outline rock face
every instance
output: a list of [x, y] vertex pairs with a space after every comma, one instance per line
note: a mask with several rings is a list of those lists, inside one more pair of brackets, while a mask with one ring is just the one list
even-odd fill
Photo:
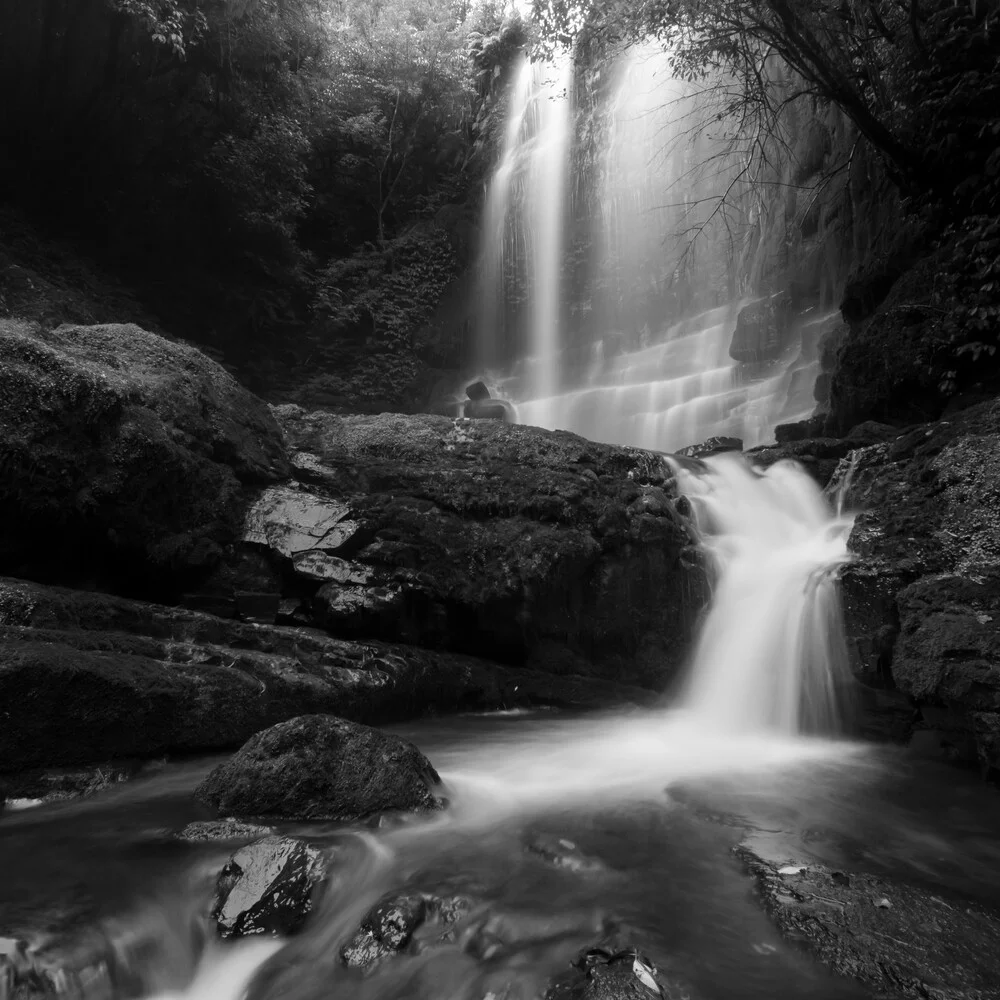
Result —
[[740, 310], [729, 352], [731, 358], [739, 362], [752, 363], [763, 362], [777, 358], [787, 345], [791, 323], [791, 303], [783, 296], [773, 296], [750, 304]]
[[393, 810], [417, 811], [437, 809], [442, 804], [433, 791], [441, 782], [431, 763], [415, 746], [398, 737], [326, 714], [294, 718], [255, 735], [228, 761], [214, 769], [196, 790], [196, 797], [223, 812], [242, 817], [269, 817], [304, 820], [354, 820]]
[[167, 589], [170, 578], [198, 575], [217, 562], [223, 548], [236, 538], [243, 515], [245, 486], [279, 480], [289, 473], [281, 433], [266, 405], [239, 385], [224, 369], [196, 350], [155, 336], [133, 325], [65, 326], [46, 332], [26, 323], [0, 321], [0, 463], [4, 471], [0, 487], [0, 520], [19, 529], [5, 532], [0, 547], [0, 571], [17, 575], [86, 576], [96, 566], [134, 583], [145, 575]]
[[593, 444], [571, 434], [489, 421], [394, 415], [343, 417], [285, 406], [275, 409], [292, 449], [297, 484], [272, 491], [255, 508], [244, 537], [248, 545], [261, 546], [284, 567], [313, 621], [333, 634], [350, 638], [369, 636], [475, 654], [554, 673], [589, 674], [658, 687], [682, 658], [692, 614], [706, 596], [700, 571], [686, 569], [679, 558], [690, 539], [685, 520], [675, 511], [676, 490], [668, 468], [659, 456], [638, 450]]
[[222, 938], [236, 938], [263, 934], [285, 936], [296, 932], [303, 926], [312, 909], [315, 896], [326, 878], [327, 863], [319, 851], [294, 838], [274, 836], [256, 841], [242, 848], [233, 855], [219, 874], [212, 914]]
[[929, 728], [941, 731], [946, 742], [974, 741], [985, 769], [997, 768], [1000, 739], [1000, 418], [1000, 400], [974, 406], [947, 420], [916, 426], [890, 441], [862, 449], [853, 455], [853, 478], [846, 497], [850, 506], [861, 510], [848, 544], [860, 559], [843, 573], [846, 620], [857, 669], [877, 683], [891, 682], [913, 697]]
[[653, 697], [648, 691], [593, 679], [516, 669], [461, 655], [393, 644], [339, 640], [312, 629], [239, 622], [189, 610], [0, 578], [0, 773], [179, 752], [203, 753], [236, 747], [263, 728], [304, 713], [327, 712], [369, 723], [412, 717], [428, 710], [484, 709], [536, 704], [594, 708], [629, 700], [640, 704]]
[[928, 237], [902, 234], [904, 249], [897, 249], [891, 259], [876, 264], [848, 285], [841, 311], [850, 326], [838, 349], [829, 387], [830, 430], [838, 434], [864, 420], [877, 419], [911, 423], [940, 417], [949, 399], [958, 392], [983, 391], [991, 396], [1000, 390], [1000, 357], [988, 349], [996, 346], [995, 326], [1000, 300], [1000, 220], [986, 215], [966, 219], [928, 250]]

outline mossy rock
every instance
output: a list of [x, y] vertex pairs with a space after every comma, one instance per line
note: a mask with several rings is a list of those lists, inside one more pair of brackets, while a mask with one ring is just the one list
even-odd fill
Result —
[[138, 576], [155, 573], [163, 580], [203, 572], [234, 537], [242, 517], [245, 486], [283, 478], [288, 469], [281, 433], [266, 405], [238, 384], [223, 368], [191, 347], [168, 341], [133, 325], [65, 326], [49, 331], [19, 321], [0, 321], [0, 519], [19, 530], [5, 533], [0, 548], [0, 571], [39, 576], [55, 565], [63, 579], [77, 567], [101, 565]]

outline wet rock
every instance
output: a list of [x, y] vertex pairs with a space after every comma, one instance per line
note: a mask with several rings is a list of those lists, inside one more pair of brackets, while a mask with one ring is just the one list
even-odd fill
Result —
[[267, 406], [239, 384], [220, 366], [193, 348], [166, 340], [132, 325], [63, 326], [49, 332], [21, 322], [0, 321], [0, 451], [4, 472], [0, 488], [0, 520], [19, 526], [0, 540], [0, 572], [85, 578], [97, 573], [112, 583], [125, 581], [151, 590], [207, 573], [238, 536], [250, 486], [281, 480], [289, 469], [281, 433]]
[[56, 768], [23, 770], [8, 776], [5, 783], [0, 783], [0, 802], [4, 799], [30, 801], [36, 804], [64, 801], [89, 796], [123, 783], [135, 776], [142, 768], [144, 762], [137, 760], [125, 761], [105, 761], [93, 766], [82, 768]]
[[264, 934], [282, 936], [293, 934], [301, 929], [313, 907], [316, 894], [326, 878], [327, 864], [321, 852], [298, 840], [274, 835], [252, 843], [235, 852], [219, 874], [212, 914], [222, 938], [234, 938]]
[[221, 820], [199, 821], [190, 823], [176, 835], [178, 839], [193, 842], [211, 842], [237, 840], [255, 840], [272, 835], [275, 831], [269, 827], [245, 822], [229, 817]]
[[357, 531], [358, 525], [349, 519], [350, 508], [347, 504], [324, 498], [293, 486], [275, 486], [264, 491], [247, 513], [242, 537], [242, 541], [268, 547], [278, 554], [296, 562], [318, 555], [331, 554], [343, 549]]
[[439, 941], [450, 937], [448, 931], [472, 910], [472, 901], [462, 896], [442, 897], [427, 894], [393, 895], [381, 901], [365, 916], [358, 931], [341, 952], [341, 959], [348, 967], [370, 969], [387, 957], [410, 950], [415, 946], [414, 935], [422, 929], [424, 938], [436, 937]]
[[720, 453], [732, 451], [741, 452], [743, 448], [743, 442], [740, 438], [721, 436], [715, 436], [702, 442], [679, 449], [676, 454], [688, 458], [703, 458]]
[[855, 978], [884, 997], [960, 997], [997, 998], [1000, 994], [1000, 958], [994, 946], [1000, 932], [1000, 915], [965, 900], [948, 900], [916, 886], [867, 874], [837, 872], [815, 863], [793, 874], [780, 875], [781, 862], [750, 841], [736, 849], [751, 875], [766, 910], [785, 936], [804, 947], [839, 974]]
[[477, 380], [467, 386], [465, 391], [468, 399], [472, 401], [483, 401], [491, 398], [491, 394], [488, 388], [483, 381]]
[[283, 406], [274, 409], [293, 454], [311, 455], [312, 491], [323, 504], [344, 506], [343, 519], [358, 526], [346, 548], [300, 558], [302, 590], [311, 593], [314, 622], [334, 634], [352, 638], [372, 637], [489, 657], [515, 666], [542, 665], [535, 651], [555, 643], [576, 657], [576, 672], [659, 690], [683, 659], [693, 619], [707, 593], [703, 570], [681, 562], [680, 552], [690, 541], [686, 520], [673, 508], [677, 488], [662, 455], [592, 443], [576, 436], [497, 421], [392, 414], [346, 417]]
[[431, 764], [414, 746], [401, 738], [329, 715], [314, 715], [295, 718], [267, 729], [250, 739], [231, 759], [213, 770], [196, 790], [196, 798], [223, 812], [242, 817], [264, 816], [311, 820], [353, 820], [392, 810], [420, 811], [441, 808], [441, 801], [434, 793], [441, 780]]
[[779, 461], [794, 461], [805, 469], [821, 487], [825, 489], [833, 477], [841, 460], [849, 454], [857, 445], [838, 438], [813, 438], [809, 439], [787, 441], [781, 444], [756, 447], [745, 452], [746, 457], [755, 465], [762, 468], [767, 468]]
[[463, 409], [464, 417], [472, 419], [491, 419], [505, 421], [509, 423], [516, 423], [516, 410], [508, 401], [500, 399], [491, 399], [475, 400], [469, 399]]

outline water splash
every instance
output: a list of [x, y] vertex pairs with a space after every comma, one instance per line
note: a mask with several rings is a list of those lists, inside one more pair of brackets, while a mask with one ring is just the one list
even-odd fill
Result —
[[782, 461], [763, 471], [752, 469], [741, 456], [724, 455], [707, 459], [698, 468], [677, 464], [679, 485], [691, 500], [702, 543], [714, 567], [716, 582], [710, 608], [701, 628], [682, 701], [692, 713], [731, 733], [766, 732], [785, 734], [838, 731], [838, 693], [849, 681], [835, 570], [849, 560], [847, 540], [854, 518], [830, 511], [816, 482], [798, 465]]

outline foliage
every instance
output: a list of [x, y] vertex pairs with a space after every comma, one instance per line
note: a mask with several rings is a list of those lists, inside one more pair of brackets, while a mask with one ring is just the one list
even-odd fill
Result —
[[372, 342], [399, 347], [409, 347], [417, 331], [429, 321], [444, 290], [456, 274], [456, 260], [445, 233], [415, 229], [382, 246], [370, 245], [349, 258], [334, 261], [321, 273], [314, 310], [326, 330], [336, 332], [351, 328], [366, 329]]
[[[7, 98], [0, 109], [0, 138], [9, 154], [0, 164], [3, 179], [37, 215], [64, 233], [101, 234], [99, 253], [173, 329], [222, 349], [235, 361], [304, 335], [315, 314], [338, 336], [355, 335], [344, 322], [332, 323], [312, 303], [334, 286], [364, 290], [357, 304], [343, 298], [341, 316], [375, 317], [389, 342], [400, 339], [389, 303], [379, 305], [359, 275], [380, 273], [400, 237], [477, 193], [489, 150], [473, 148], [480, 98], [469, 37], [487, 41], [507, 16], [495, 2], [476, 4], [461, 0], [81, 0], [73, 5], [46, 0], [38, 18], [38, 0], [14, 0], [0, 9], [0, 80]], [[410, 302], [404, 267], [388, 272], [389, 287], [405, 297], [396, 313], [411, 317], [427, 307]]]

